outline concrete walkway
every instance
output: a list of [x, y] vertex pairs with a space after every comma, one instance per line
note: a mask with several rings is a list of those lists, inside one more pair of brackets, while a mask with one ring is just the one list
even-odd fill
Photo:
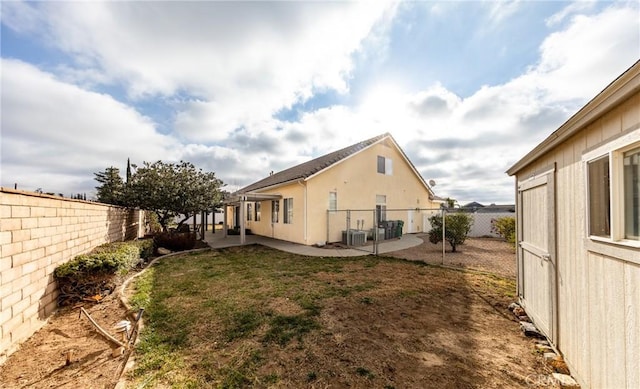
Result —
[[[308, 246], [257, 235], [246, 235], [246, 244], [258, 244], [284, 251], [306, 256], [327, 257], [346, 257], [361, 256], [373, 254], [373, 246], [369, 245], [354, 249], [323, 248], [312, 246]], [[396, 251], [416, 246], [422, 244], [423, 240], [412, 234], [408, 234], [396, 239], [380, 242], [378, 248], [380, 254]], [[207, 231], [205, 235], [205, 241], [213, 248], [222, 248], [227, 247], [240, 246], [240, 236], [236, 235], [228, 235], [226, 238], [221, 230], [214, 233]]]

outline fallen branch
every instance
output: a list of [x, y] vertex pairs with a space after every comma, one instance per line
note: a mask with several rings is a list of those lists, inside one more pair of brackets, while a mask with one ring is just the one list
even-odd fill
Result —
[[121, 347], [126, 347], [125, 344], [119, 341], [99, 326], [89, 314], [82, 306], [80, 309], [94, 326], [99, 333], [115, 344]]

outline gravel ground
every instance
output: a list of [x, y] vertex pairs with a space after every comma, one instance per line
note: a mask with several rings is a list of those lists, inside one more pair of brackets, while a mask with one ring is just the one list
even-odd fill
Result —
[[458, 246], [455, 253], [451, 252], [451, 247], [447, 243], [444, 262], [442, 256], [442, 244], [433, 244], [429, 242], [427, 234], [416, 234], [424, 243], [414, 247], [386, 254], [386, 255], [409, 260], [422, 261], [427, 263], [478, 270], [512, 278], [516, 277], [516, 260], [515, 247], [501, 239], [495, 238], [468, 238], [463, 245]]

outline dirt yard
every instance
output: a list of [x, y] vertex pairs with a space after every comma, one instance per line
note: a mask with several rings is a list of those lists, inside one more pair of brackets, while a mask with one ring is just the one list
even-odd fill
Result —
[[457, 247], [457, 252], [451, 252], [451, 248], [447, 243], [444, 262], [442, 256], [442, 244], [433, 244], [429, 242], [427, 234], [416, 235], [425, 242], [417, 246], [387, 254], [394, 257], [415, 261], [422, 261], [426, 263], [456, 267], [483, 271], [508, 277], [514, 280], [516, 275], [515, 248], [502, 239], [492, 238], [467, 238], [464, 244]]
[[[192, 288], [187, 297], [211, 284], [205, 275], [228, 271], [225, 259], [234, 266], [254, 256], [262, 273], [271, 272], [288, 283], [278, 289], [279, 297], [251, 302], [263, 317], [295, 317], [304, 311], [294, 297], [313, 292], [321, 308], [315, 320], [320, 327], [286, 345], [271, 345], [262, 340], [268, 328], [265, 324], [243, 338], [226, 343], [220, 336], [221, 330], [208, 321], [192, 324], [197, 328], [206, 328], [206, 335], [194, 330], [186, 339], [188, 347], [170, 357], [183, 363], [182, 372], [172, 372], [154, 381], [128, 375], [132, 383], [155, 382], [150, 387], [191, 385], [195, 387], [261, 387], [283, 388], [298, 387], [321, 388], [482, 388], [535, 387], [535, 379], [548, 372], [530, 339], [524, 337], [506, 305], [515, 300], [512, 279], [416, 265], [401, 261], [352, 258], [330, 260], [331, 271], [319, 270], [312, 259], [277, 252], [267, 248], [257, 246], [222, 250], [214, 256], [206, 253], [193, 256], [183, 263], [170, 259], [181, 271], [172, 270], [173, 281]], [[65, 309], [56, 315], [0, 367], [0, 388], [111, 388], [125, 358], [112, 356], [112, 345], [97, 334], [84, 316], [79, 318], [78, 310]], [[483, 239], [470, 239], [457, 254], [446, 253], [454, 264], [505, 274], [515, 271], [508, 265], [508, 250], [501, 242]], [[113, 295], [87, 310], [107, 330], [125, 317], [126, 313]], [[438, 263], [435, 246], [428, 243], [393, 254], [407, 259]], [[266, 282], [251, 280], [246, 271], [231, 270], [229, 274], [242, 277], [237, 289]], [[220, 290], [211, 290], [206, 294], [218, 298], [231, 289], [232, 280], [226, 279]], [[243, 378], [224, 386], [227, 371]], [[247, 295], [270, 296], [268, 289], [256, 291], [250, 288]], [[185, 372], [189, 375], [187, 381], [172, 381]], [[68, 351], [73, 351], [71, 364], [65, 365]], [[264, 260], [275, 257], [273, 268]], [[255, 269], [255, 263], [248, 263], [246, 268]], [[197, 285], [196, 275], [204, 279]]]
[[[80, 316], [80, 308], [63, 308], [51, 317], [46, 325], [26, 342], [21, 345], [19, 350], [10, 356], [4, 365], [0, 366], [0, 388], [111, 388], [115, 385], [124, 357], [112, 357], [113, 345], [97, 332], [84, 315]], [[99, 304], [88, 304], [84, 306], [94, 320], [103, 328], [113, 334], [112, 326], [126, 318], [126, 312], [114, 294], [108, 296]], [[67, 355], [71, 352], [70, 364], [67, 364]]]

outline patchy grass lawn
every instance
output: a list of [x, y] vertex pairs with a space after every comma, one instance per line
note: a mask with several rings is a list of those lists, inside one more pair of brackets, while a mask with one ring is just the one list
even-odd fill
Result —
[[529, 340], [521, 336], [506, 307], [514, 298], [515, 283], [509, 279], [446, 269], [390, 258], [363, 257], [355, 258], [308, 258], [259, 246], [241, 247], [169, 257], [159, 262], [137, 281], [139, 291], [133, 298], [136, 303], [145, 307], [145, 325], [137, 351], [135, 368], [128, 378], [140, 387], [221, 388], [254, 387], [366, 387], [389, 388], [426, 387], [525, 387], [527, 376], [543, 370]]

